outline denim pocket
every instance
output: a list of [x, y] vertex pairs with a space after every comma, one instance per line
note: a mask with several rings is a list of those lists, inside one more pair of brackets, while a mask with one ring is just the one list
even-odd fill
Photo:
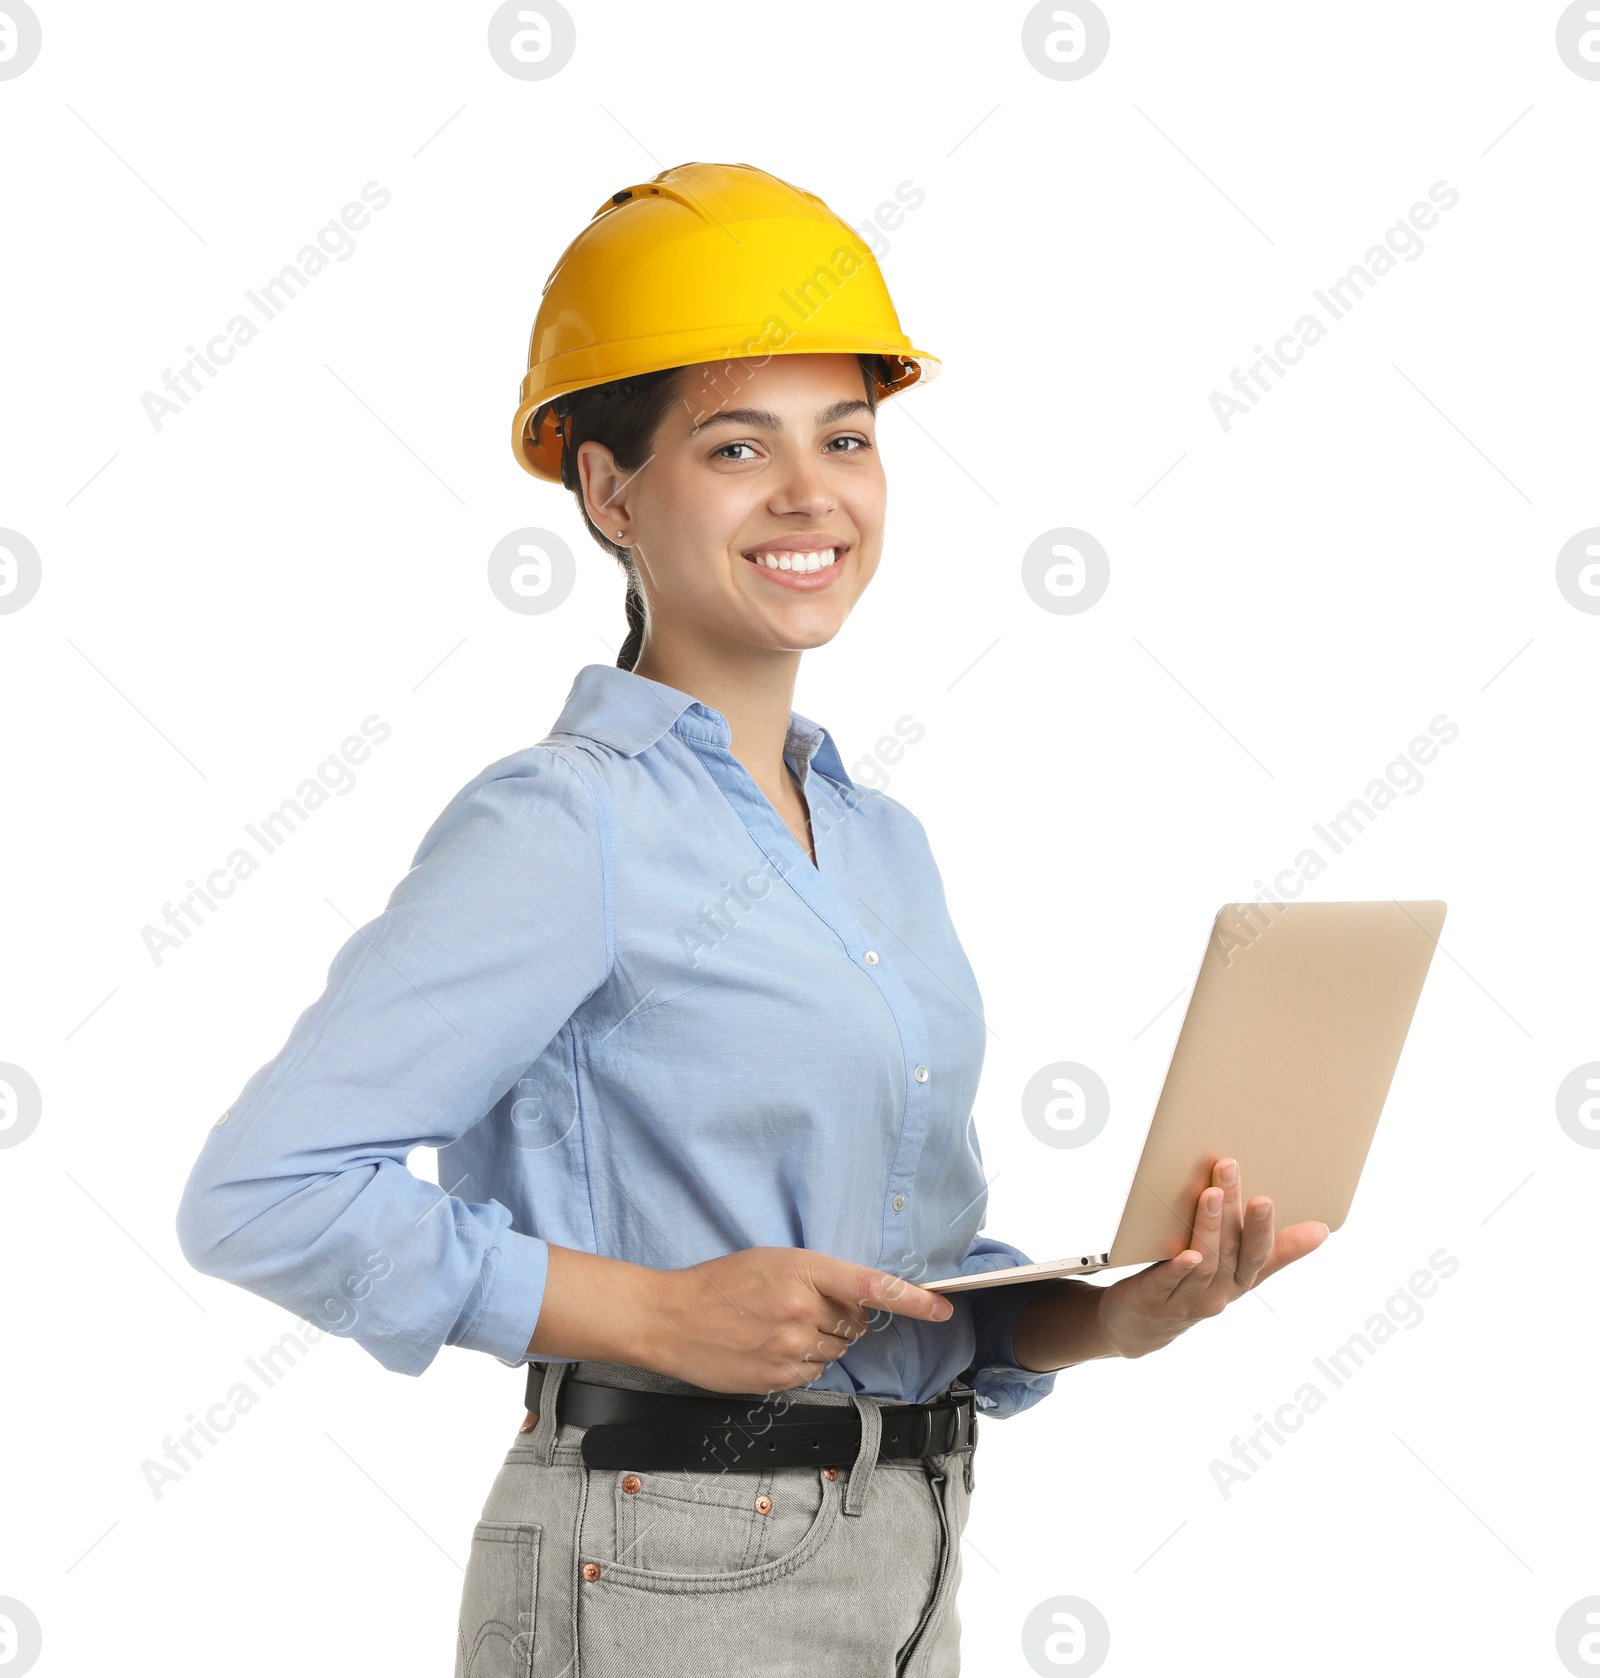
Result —
[[703, 1590], [726, 1591], [756, 1586], [794, 1571], [819, 1552], [839, 1515], [842, 1478], [829, 1479], [821, 1468], [798, 1467], [761, 1473], [731, 1472], [702, 1476], [670, 1472], [630, 1473], [591, 1469], [580, 1545], [582, 1562], [598, 1566], [598, 1578], [627, 1588], [673, 1592]]
[[532, 1678], [541, 1527], [535, 1525], [483, 1520], [474, 1527], [460, 1610], [455, 1678]]

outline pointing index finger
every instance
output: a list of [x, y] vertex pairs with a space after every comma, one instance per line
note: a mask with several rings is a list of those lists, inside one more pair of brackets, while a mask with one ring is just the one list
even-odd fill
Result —
[[872, 1268], [830, 1259], [816, 1273], [816, 1283], [821, 1290], [833, 1297], [896, 1314], [937, 1322], [947, 1321], [954, 1313], [954, 1305], [942, 1296], [906, 1280]]
[[954, 1304], [942, 1295], [932, 1292], [906, 1280], [883, 1272], [868, 1271], [870, 1291], [868, 1302], [892, 1313], [933, 1321], [944, 1321], [954, 1314]]

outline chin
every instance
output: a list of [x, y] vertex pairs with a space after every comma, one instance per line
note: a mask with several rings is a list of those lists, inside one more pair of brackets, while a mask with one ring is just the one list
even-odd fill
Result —
[[769, 633], [772, 645], [787, 651], [806, 651], [826, 645], [836, 638], [844, 626], [845, 618], [831, 614], [827, 616], [796, 613], [792, 621], [773, 626]]

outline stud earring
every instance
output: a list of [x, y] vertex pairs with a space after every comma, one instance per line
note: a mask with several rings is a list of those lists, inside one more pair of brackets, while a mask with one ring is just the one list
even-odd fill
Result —
[[620, 529], [616, 533], [616, 538], [620, 541], [624, 535], [624, 531]]

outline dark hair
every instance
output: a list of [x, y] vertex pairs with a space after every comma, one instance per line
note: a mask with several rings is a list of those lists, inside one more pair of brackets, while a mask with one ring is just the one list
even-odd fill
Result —
[[[631, 552], [594, 524], [585, 503], [576, 460], [578, 445], [591, 440], [608, 446], [617, 465], [627, 472], [638, 472], [650, 457], [650, 444], [662, 420], [679, 393], [684, 367], [647, 373], [576, 391], [549, 403], [562, 436], [561, 481], [573, 493], [592, 538], [621, 564], [627, 580], [625, 606], [629, 631], [616, 661], [619, 668], [632, 671], [640, 655], [645, 625], [645, 602]], [[856, 354], [864, 379], [868, 404], [876, 412], [880, 379], [887, 383], [892, 374], [877, 354]], [[531, 426], [536, 435], [544, 416], [543, 408], [532, 416]]]

